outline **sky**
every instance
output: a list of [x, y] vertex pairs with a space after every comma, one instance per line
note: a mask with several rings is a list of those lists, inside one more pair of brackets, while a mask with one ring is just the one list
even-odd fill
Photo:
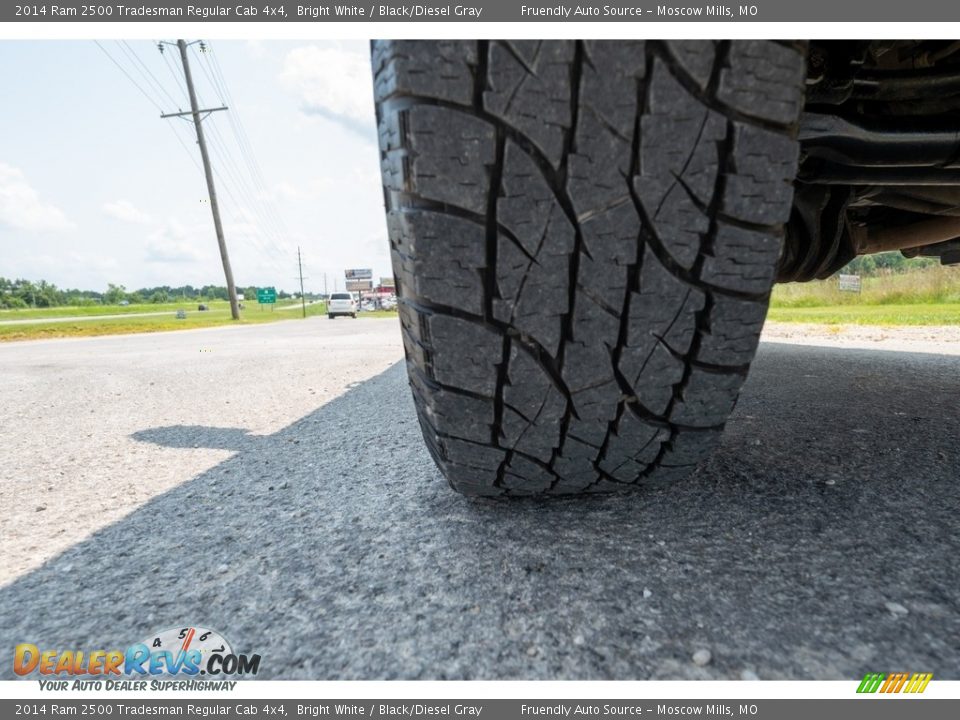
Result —
[[[190, 119], [160, 119], [159, 114], [189, 109], [176, 46], [161, 54], [154, 41], [0, 41], [0, 74], [4, 79], [0, 153], [0, 277], [50, 281], [62, 288], [105, 290], [109, 282], [131, 289], [158, 286], [225, 284], [195, 133]], [[376, 279], [390, 273], [367, 42], [338, 41], [217, 41], [190, 49], [191, 70], [203, 107], [229, 106], [229, 110], [211, 113], [204, 123], [234, 276], [238, 286], [273, 286], [293, 292], [298, 284], [297, 247], [301, 246], [306, 291], [319, 292], [343, 288], [344, 269], [371, 267]]]

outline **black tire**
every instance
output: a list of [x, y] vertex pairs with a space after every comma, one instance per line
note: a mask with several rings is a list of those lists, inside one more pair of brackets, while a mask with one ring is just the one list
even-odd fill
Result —
[[683, 478], [717, 445], [757, 346], [790, 209], [798, 156], [797, 123], [803, 103], [804, 47], [766, 41], [608, 42], [543, 41], [501, 42], [384, 41], [372, 47], [387, 218], [409, 377], [424, 438], [440, 469], [454, 488], [469, 495], [521, 495], [608, 491]]
[[333, 320], [335, 317], [336, 316], [332, 314], [328, 314], [328, 318], [329, 320]]

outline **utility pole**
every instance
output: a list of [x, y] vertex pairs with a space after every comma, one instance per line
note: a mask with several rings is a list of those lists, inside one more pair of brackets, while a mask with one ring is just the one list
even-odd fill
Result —
[[324, 292], [325, 300], [328, 300], [329, 298], [327, 284], [327, 274], [325, 271], [324, 276]]
[[301, 256], [299, 245], [298, 248], [298, 265], [300, 282], [301, 296], [303, 317], [306, 318], [306, 314], [305, 301], [303, 280]]
[[[237, 294], [221, 221], [211, 165], [202, 126], [202, 120], [215, 111], [228, 110], [225, 106], [217, 108], [199, 109], [187, 54], [188, 43], [181, 39], [176, 42], [180, 54], [191, 107], [189, 112], [162, 114], [161, 118], [192, 116], [204, 169], [213, 219], [225, 276], [232, 317], [235, 321], [240, 319]], [[164, 44], [160, 42], [159, 47], [162, 54]]]

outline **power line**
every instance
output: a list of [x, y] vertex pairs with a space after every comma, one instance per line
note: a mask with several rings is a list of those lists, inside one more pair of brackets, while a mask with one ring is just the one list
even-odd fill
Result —
[[[241, 232], [237, 234], [243, 242], [268, 264], [273, 266], [275, 270], [281, 272], [285, 270], [285, 266], [281, 265], [272, 250], [264, 247], [259, 241]], [[226, 193], [231, 202], [224, 206], [228, 214], [236, 224], [243, 224], [244, 219], [238, 216], [232, 208], [240, 208], [244, 206], [237, 197], [232, 186], [218, 169], [214, 167], [214, 173], [218, 182]]]
[[223, 94], [235, 111], [229, 114], [228, 118], [240, 149], [241, 155], [248, 166], [252, 179], [265, 198], [266, 211], [270, 214], [285, 237], [281, 239], [288, 252], [292, 251], [285, 238], [291, 235], [282, 217], [273, 204], [267, 191], [262, 169], [251, 144], [240, 113], [236, 111], [236, 104], [225, 78], [216, 53], [211, 44], [203, 55], [209, 64], [214, 77], [219, 78], [219, 84]]
[[176, 104], [176, 102], [159, 80], [129, 44], [125, 41], [117, 41], [118, 46], [126, 55], [134, 61], [134, 68], [138, 70], [147, 81], [148, 84], [153, 83], [159, 90], [161, 95], [164, 95], [172, 104]]
[[[276, 228], [268, 222], [241, 172], [214, 123], [210, 123], [211, 133], [210, 137], [211, 145], [225, 170], [229, 174], [231, 183], [235, 183], [237, 191], [245, 201], [245, 205], [251, 209], [265, 233], [272, 233], [278, 238]], [[273, 245], [267, 245], [267, 251], [272, 255], [276, 254]]]
[[[269, 196], [255, 175], [243, 146], [235, 132], [236, 146], [250, 173], [250, 181], [234, 159], [230, 145], [220, 132], [216, 123], [211, 122], [211, 145], [220, 156], [239, 193], [245, 197], [248, 207], [253, 210], [264, 232], [271, 236], [270, 241], [290, 253], [289, 247], [284, 238], [285, 233], [278, 222], [278, 217], [270, 204], [266, 201]], [[215, 91], [219, 90], [221, 99], [232, 96], [223, 91], [222, 83], [217, 81], [215, 75], [207, 71], [199, 57], [209, 57], [209, 52], [203, 52], [199, 55], [191, 48], [194, 55]], [[237, 113], [237, 107], [231, 103], [232, 112], [227, 115], [232, 127], [235, 127], [234, 117]], [[273, 253], [272, 243], [269, 251]]]
[[[282, 252], [282, 248], [278, 246], [276, 241], [279, 237], [277, 229], [266, 219], [256, 201], [251, 198], [249, 190], [243, 182], [237, 179], [238, 170], [229, 163], [223, 162], [224, 167], [230, 176], [230, 181], [235, 187], [248, 210], [249, 217], [256, 222], [260, 228], [263, 236], [258, 244], [267, 249], [264, 251], [275, 257], [278, 252]], [[222, 161], [223, 157], [215, 144], [214, 147]]]
[[106, 49], [99, 41], [94, 40], [95, 43], [103, 52], [141, 93], [148, 101], [156, 107], [158, 111], [162, 113], [163, 109], [137, 82], [126, 70]]
[[[234, 159], [227, 143], [221, 134], [215, 119], [211, 119], [206, 126], [211, 130], [208, 139], [211, 147], [226, 175], [215, 167], [214, 172], [218, 182], [224, 189], [227, 195], [237, 209], [247, 208], [253, 211], [255, 217], [242, 217], [230, 208], [230, 202], [226, 206], [228, 213], [238, 225], [248, 225], [252, 219], [260, 229], [260, 233], [247, 234], [243, 232], [238, 233], [241, 240], [277, 270], [282, 271], [284, 267], [278, 257], [272, 241], [266, 236], [271, 234], [282, 244], [279, 231], [267, 218], [238, 165]], [[203, 103], [203, 95], [199, 87], [195, 87], [195, 91], [201, 103]], [[190, 51], [196, 59], [198, 53], [190, 46]], [[209, 73], [204, 68], [204, 74], [211, 80]]]
[[[248, 140], [245, 144], [240, 138], [234, 116], [240, 121], [236, 106], [230, 100], [233, 111], [227, 116], [234, 133], [235, 146], [248, 170], [245, 174], [233, 156], [231, 145], [220, 132], [216, 123], [211, 123], [211, 144], [215, 146], [217, 152], [223, 156], [226, 169], [230, 172], [238, 191], [246, 197], [250, 209], [254, 212], [266, 235], [272, 252], [274, 246], [284, 254], [291, 252], [284, 236], [290, 234], [282, 225], [282, 221], [273, 206], [269, 201], [269, 195], [250, 161], [248, 149], [252, 153]], [[224, 92], [223, 84], [216, 79], [216, 73], [206, 72], [207, 80], [222, 92], [221, 97], [231, 97], [228, 90]], [[205, 51], [198, 56], [195, 51], [193, 56], [209, 59], [210, 53]], [[198, 60], [203, 68], [203, 60]]]
[[[161, 56], [163, 59], [164, 63], [174, 80], [175, 84], [179, 90], [182, 98], [187, 98], [187, 92], [180, 77], [177, 73], [175, 68], [171, 60], [165, 53], [161, 51]], [[158, 48], [162, 46], [158, 40], [156, 43]], [[175, 102], [174, 104], [179, 104]]]
[[202, 168], [187, 145], [184, 141], [174, 125], [172, 124], [166, 124], [171, 130], [174, 136], [189, 158], [197, 170], [202, 173], [203, 172]]
[[277, 233], [277, 241], [281, 238], [274, 222], [273, 224], [262, 212], [262, 202], [257, 202], [257, 197], [232, 155], [225, 140], [215, 125], [211, 123], [211, 140], [224, 159], [224, 163], [235, 179], [240, 190], [245, 194], [253, 209], [268, 230]]
[[[132, 47], [125, 42], [117, 42], [123, 58], [142, 79], [140, 82], [101, 42], [94, 41], [102, 52], [140, 93], [162, 115], [164, 111], [162, 105], [163, 97], [157, 97], [157, 90], [176, 105], [180, 106]], [[240, 237], [254, 253], [279, 273], [285, 270], [286, 266], [281, 264], [272, 246], [265, 246], [255, 237], [251, 238], [241, 232]], [[174, 137], [195, 168], [203, 174], [203, 169], [181, 134], [180, 127], [174, 124], [166, 123]], [[230, 185], [226, 183], [221, 174], [214, 169], [217, 179], [222, 182], [226, 193], [236, 207], [241, 208], [244, 204], [238, 201]], [[238, 224], [241, 219], [232, 212], [227, 212]], [[164, 53], [165, 65], [173, 72], [173, 68]]]
[[[149, 94], [143, 89], [140, 85], [110, 53], [100, 42], [93, 41], [107, 57], [127, 78], [136, 89], [161, 113], [163, 112], [162, 106]], [[196, 168], [202, 172], [202, 169], [176, 129], [173, 125], [167, 124], [174, 136], [189, 158]]]
[[[209, 63], [202, 62], [196, 51], [191, 48], [191, 50], [199, 66], [208, 80], [215, 93], [219, 96], [221, 102], [225, 102], [226, 95], [219, 84], [211, 74], [210, 70], [208, 69]], [[208, 53], [204, 52], [201, 54], [205, 55]]]

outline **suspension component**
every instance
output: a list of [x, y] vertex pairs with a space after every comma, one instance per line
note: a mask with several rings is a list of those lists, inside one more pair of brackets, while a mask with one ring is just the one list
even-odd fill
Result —
[[851, 225], [849, 231], [855, 253], [859, 255], [924, 247], [960, 238], [960, 217], [943, 216], [899, 226], [861, 225]]
[[[799, 137], [805, 158], [818, 158], [838, 165], [865, 168], [960, 168], [960, 123], [956, 118], [925, 120], [918, 118], [860, 118], [853, 120], [828, 114], [805, 112], [801, 117]], [[864, 171], [865, 178], [870, 175]]]
[[778, 267], [777, 282], [805, 281], [829, 277], [856, 256], [846, 231], [846, 210], [851, 198], [850, 188], [799, 184], [795, 190], [793, 211], [787, 225], [784, 250]]

